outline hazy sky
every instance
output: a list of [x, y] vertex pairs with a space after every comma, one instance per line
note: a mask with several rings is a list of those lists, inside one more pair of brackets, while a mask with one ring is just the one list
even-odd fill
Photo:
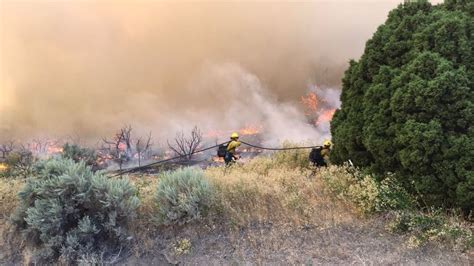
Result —
[[[60, 136], [75, 133], [91, 139], [108, 134], [126, 122], [142, 130], [165, 135], [183, 127], [195, 124], [204, 128], [232, 128], [269, 119], [276, 112], [281, 112], [279, 119], [290, 119], [296, 102], [314, 84], [337, 88], [348, 61], [361, 55], [366, 41], [386, 18], [389, 11], [401, 1], [377, 1], [339, 0], [297, 3], [261, 1], [257, 2], [223, 2], [93, 1], [0, 1], [0, 138], [22, 138], [40, 135]], [[280, 126], [286, 127], [285, 120]]]

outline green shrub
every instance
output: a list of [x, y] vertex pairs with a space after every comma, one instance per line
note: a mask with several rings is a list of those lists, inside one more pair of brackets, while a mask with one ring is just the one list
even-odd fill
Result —
[[77, 145], [73, 144], [66, 143], [63, 147], [62, 155], [64, 158], [71, 159], [76, 162], [83, 161], [84, 161], [86, 165], [91, 166], [96, 166], [96, 155], [94, 150], [86, 148], [83, 148]]
[[434, 7], [427, 1], [410, 1], [391, 11], [386, 21], [366, 44], [364, 54], [358, 62], [352, 61], [343, 79], [343, 87], [341, 96], [342, 108], [337, 110], [331, 123], [331, 131], [335, 145], [330, 160], [340, 164], [350, 159], [357, 166], [370, 168], [372, 172], [383, 176], [388, 172], [393, 172], [399, 181], [408, 191], [422, 195], [422, 203], [461, 207], [468, 212], [474, 208], [474, 129], [474, 56], [473, 49], [474, 37], [473, 2], [452, 0]]
[[378, 213], [390, 210], [406, 209], [410, 209], [414, 207], [413, 198], [391, 177], [387, 178], [382, 181], [377, 181], [373, 176], [363, 174], [357, 169], [350, 167], [337, 167], [333, 166], [322, 170], [321, 175], [325, 184], [334, 193], [341, 199], [354, 203], [362, 214], [367, 214]]
[[411, 210], [402, 210], [393, 212], [393, 217], [388, 225], [388, 229], [393, 232], [411, 234], [409, 245], [413, 245], [412, 240], [416, 239], [416, 244], [421, 245], [430, 241], [435, 241], [448, 244], [458, 250], [464, 251], [474, 247], [474, 234], [467, 224], [455, 216], [449, 217], [439, 210], [432, 210], [427, 212], [423, 212]]
[[28, 243], [35, 248], [35, 261], [42, 263], [50, 263], [59, 258], [66, 263], [76, 263], [81, 257], [88, 256], [109, 254], [126, 245], [131, 238], [127, 233], [127, 224], [135, 215], [135, 211], [139, 204], [139, 200], [135, 195], [135, 190], [126, 179], [117, 180], [109, 179], [100, 173], [94, 173], [82, 161], [78, 163], [68, 159], [58, 158], [42, 162], [37, 167], [37, 176], [29, 179], [19, 194], [20, 204], [12, 218], [17, 227], [23, 234]]
[[346, 166], [344, 167], [332, 166], [320, 171], [321, 175], [326, 186], [339, 198], [354, 204], [361, 213], [365, 214], [384, 213], [384, 217], [388, 217], [389, 222], [387, 226], [391, 232], [406, 234], [410, 236], [407, 242], [408, 247], [417, 247], [431, 241], [435, 241], [439, 243], [445, 243], [458, 250], [467, 250], [474, 247], [474, 236], [471, 223], [465, 221], [460, 213], [454, 213], [450, 216], [442, 212], [441, 209], [433, 209], [424, 212], [415, 207], [415, 200], [391, 175], [379, 182], [371, 176], [362, 173], [357, 169]]
[[7, 168], [5, 172], [5, 176], [10, 176], [12, 177], [16, 176], [25, 178], [33, 172], [36, 159], [33, 155], [31, 151], [25, 150], [15, 151], [10, 153], [6, 158], [5, 163]]
[[183, 224], [199, 218], [207, 209], [210, 203], [213, 192], [207, 180], [205, 180], [203, 171], [200, 169], [187, 167], [171, 172], [167, 172], [162, 175], [157, 187], [155, 198], [158, 210], [158, 219], [159, 223], [168, 224]]

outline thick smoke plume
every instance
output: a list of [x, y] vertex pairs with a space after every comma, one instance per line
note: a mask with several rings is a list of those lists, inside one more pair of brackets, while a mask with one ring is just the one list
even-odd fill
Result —
[[110, 135], [124, 124], [132, 124], [137, 131], [152, 132], [158, 138], [171, 136], [178, 130], [190, 128], [196, 125], [204, 130], [234, 130], [250, 124], [261, 125], [272, 140], [318, 138], [320, 133], [306, 123], [299, 101], [311, 85], [338, 88], [349, 58], [357, 58], [362, 52], [365, 42], [386, 17], [388, 11], [397, 5], [398, 1], [363, 2], [359, 1], [344, 1], [301, 3], [241, 3], [235, 2], [215, 3], [145, 2], [125, 1], [110, 2], [54, 1], [7, 1], [0, 2], [0, 139], [23, 139], [42, 136], [59, 137], [74, 134], [91, 141]]

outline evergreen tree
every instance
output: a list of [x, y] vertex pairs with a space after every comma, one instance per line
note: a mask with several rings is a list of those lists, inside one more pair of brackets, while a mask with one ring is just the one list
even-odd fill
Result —
[[331, 124], [331, 130], [335, 146], [332, 158], [337, 164], [350, 159], [357, 165], [368, 168], [381, 176], [388, 172], [394, 172], [402, 183], [409, 189], [422, 195], [426, 203], [447, 206], [459, 206], [468, 211], [474, 209], [474, 174], [473, 170], [474, 146], [474, 96], [473, 92], [474, 62], [473, 48], [474, 38], [474, 2], [466, 0], [451, 0], [434, 7], [426, 1], [408, 2], [391, 11], [387, 20], [367, 43], [364, 53], [359, 62], [351, 61], [343, 79], [343, 88], [341, 96], [342, 107], [337, 110]]

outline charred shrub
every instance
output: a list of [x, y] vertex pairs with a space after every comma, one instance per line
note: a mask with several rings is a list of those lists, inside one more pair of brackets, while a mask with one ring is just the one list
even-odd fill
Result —
[[202, 169], [192, 168], [183, 168], [175, 171], [163, 174], [159, 182], [155, 196], [155, 200], [157, 205], [158, 211], [157, 219], [159, 223], [168, 224], [183, 224], [200, 218], [207, 210], [211, 202], [213, 191], [207, 180], [206, 181]]
[[135, 211], [139, 204], [134, 188], [124, 179], [117, 180], [109, 179], [99, 173], [93, 173], [90, 168], [82, 161], [76, 163], [69, 159], [59, 158], [46, 161], [38, 168], [36, 176], [29, 179], [26, 185], [19, 193], [20, 204], [12, 218], [15, 225], [20, 230], [27, 241], [35, 250], [34, 258], [35, 262], [48, 263], [58, 260], [67, 263], [76, 263], [82, 257], [98, 254], [107, 256], [124, 247], [131, 238], [127, 232], [127, 225], [135, 215]]

